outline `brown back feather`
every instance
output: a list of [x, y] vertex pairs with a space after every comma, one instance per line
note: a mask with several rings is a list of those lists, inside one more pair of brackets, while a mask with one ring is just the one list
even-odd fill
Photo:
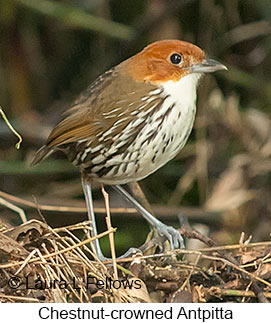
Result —
[[[119, 124], [117, 131], [121, 131], [135, 116], [131, 113], [145, 103], [141, 98], [146, 96], [151, 91], [158, 88], [150, 83], [145, 83], [143, 88], [142, 84], [135, 81], [128, 75], [123, 73], [123, 67], [127, 64], [128, 60], [103, 74], [82, 93], [74, 103], [64, 114], [66, 116], [52, 131], [48, 138], [45, 146], [41, 147], [34, 157], [32, 164], [35, 164], [48, 156], [56, 149], [61, 149], [63, 145], [85, 140], [92, 141], [94, 147], [99, 144], [97, 136], [109, 130], [113, 126], [115, 122], [121, 119], [124, 121]], [[106, 142], [106, 146], [110, 145], [110, 140]]]

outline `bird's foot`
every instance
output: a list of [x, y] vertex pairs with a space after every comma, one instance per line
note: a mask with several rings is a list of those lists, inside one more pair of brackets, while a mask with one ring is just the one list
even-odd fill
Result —
[[183, 238], [179, 231], [171, 226], [168, 226], [164, 224], [161, 221], [156, 227], [157, 233], [161, 236], [165, 236], [169, 242], [171, 251], [172, 250], [177, 249], [184, 249], [185, 247]]

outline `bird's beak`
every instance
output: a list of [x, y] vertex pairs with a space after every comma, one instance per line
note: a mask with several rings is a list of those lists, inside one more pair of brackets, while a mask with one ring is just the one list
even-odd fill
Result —
[[227, 67], [219, 62], [212, 59], [204, 59], [201, 64], [199, 64], [191, 66], [191, 72], [194, 73], [209, 73], [221, 70], [227, 70]]

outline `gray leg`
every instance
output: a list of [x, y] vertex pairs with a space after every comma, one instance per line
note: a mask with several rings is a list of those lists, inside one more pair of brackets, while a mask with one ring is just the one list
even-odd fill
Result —
[[170, 245], [171, 249], [184, 248], [184, 242], [182, 237], [178, 230], [170, 226], [167, 226], [157, 219], [150, 213], [129, 194], [122, 186], [118, 185], [114, 185], [113, 188], [119, 192], [128, 202], [133, 205], [138, 212], [142, 214], [142, 215], [150, 224], [152, 226], [156, 228], [159, 235], [164, 236], [169, 240]]
[[[97, 236], [97, 229], [94, 211], [92, 195], [91, 185], [89, 182], [85, 182], [84, 178], [82, 177], [81, 179], [87, 207], [88, 211], [88, 217], [92, 225], [92, 237]], [[102, 261], [104, 261], [108, 259], [103, 255], [98, 239], [95, 239], [93, 242], [97, 257]]]
[[[88, 217], [91, 222], [92, 226], [92, 237], [97, 236], [97, 229], [94, 211], [92, 195], [91, 185], [90, 183], [85, 181], [83, 177], [81, 179], [87, 207], [88, 211]], [[101, 249], [100, 244], [98, 238], [93, 241], [97, 257], [102, 261], [112, 260], [111, 259], [104, 256]], [[130, 248], [126, 253], [119, 257], [117, 259], [129, 257], [133, 254], [140, 252], [143, 253], [138, 249], [134, 248]]]

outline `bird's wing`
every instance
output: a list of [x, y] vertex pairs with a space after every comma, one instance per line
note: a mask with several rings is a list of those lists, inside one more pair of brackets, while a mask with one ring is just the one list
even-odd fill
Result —
[[[108, 71], [102, 75], [84, 92], [79, 97], [71, 108], [66, 111], [66, 116], [53, 130], [47, 140], [46, 146], [53, 149], [73, 142], [92, 141], [94, 145], [98, 143], [98, 138], [104, 134], [108, 134], [106, 139], [110, 145], [110, 128], [112, 131], [112, 138], [115, 131], [121, 131], [126, 127], [129, 122], [135, 118], [137, 113], [144, 111], [153, 106], [156, 99], [156, 105], [161, 101], [161, 97], [157, 91], [157, 87], [149, 83], [143, 85], [133, 80], [130, 76], [124, 75], [119, 71], [118, 67]], [[153, 96], [152, 100], [148, 100], [148, 93]]]

